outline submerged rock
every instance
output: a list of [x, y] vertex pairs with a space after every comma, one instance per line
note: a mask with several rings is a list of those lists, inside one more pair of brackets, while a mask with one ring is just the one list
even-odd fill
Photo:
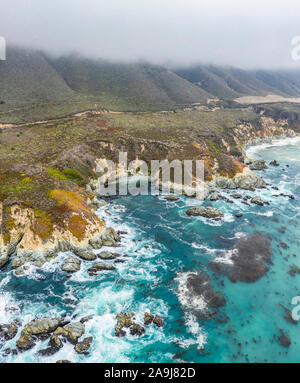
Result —
[[280, 345], [286, 348], [290, 347], [291, 343], [291, 341], [288, 335], [281, 329], [279, 329], [281, 335], [277, 337], [278, 341], [279, 341]]
[[272, 264], [271, 259], [272, 254], [270, 238], [262, 233], [258, 232], [254, 232], [254, 233], [238, 240], [237, 246], [234, 253], [231, 258], [233, 263], [232, 265], [228, 264], [223, 264], [214, 262], [210, 264], [211, 268], [218, 273], [225, 273], [232, 282], [240, 281], [250, 283], [256, 281], [266, 274], [269, 269], [269, 265]]
[[205, 321], [210, 320], [215, 317], [218, 313], [218, 309], [226, 304], [225, 300], [220, 293], [216, 293], [213, 286], [210, 277], [203, 271], [195, 273], [187, 273], [185, 277], [180, 283], [179, 289], [180, 289], [182, 296], [180, 299], [182, 303], [192, 309], [196, 317], [200, 320]]
[[289, 268], [288, 274], [294, 277], [295, 275], [300, 274], [300, 268], [295, 265], [290, 265], [290, 270]]
[[186, 213], [189, 216], [200, 216], [211, 219], [220, 218], [224, 217], [224, 215], [220, 210], [210, 207], [206, 207], [198, 206], [200, 207], [195, 207], [188, 210]]
[[69, 256], [65, 261], [62, 267], [62, 269], [63, 271], [73, 273], [79, 271], [81, 266], [81, 261], [77, 258], [73, 256]]

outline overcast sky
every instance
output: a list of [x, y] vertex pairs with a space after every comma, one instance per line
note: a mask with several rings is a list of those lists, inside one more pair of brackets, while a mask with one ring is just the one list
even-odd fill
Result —
[[291, 58], [291, 41], [294, 36], [300, 35], [300, 0], [294, 0], [0, 0], [0, 35], [6, 38], [9, 43], [40, 48], [59, 54], [72, 51], [78, 51], [85, 55], [116, 60], [137, 60], [142, 59], [157, 63], [183, 65], [201, 62], [236, 66], [246, 68], [274, 68], [295, 66], [300, 67], [300, 61], [294, 62]]

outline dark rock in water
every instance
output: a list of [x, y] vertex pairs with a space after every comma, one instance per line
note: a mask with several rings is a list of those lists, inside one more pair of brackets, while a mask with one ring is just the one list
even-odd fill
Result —
[[147, 312], [145, 312], [144, 317], [144, 323], [145, 325], [149, 325], [153, 322], [154, 316], [151, 314]]
[[193, 307], [195, 314], [199, 320], [205, 321], [210, 320], [218, 314], [218, 310], [211, 310], [211, 308], [218, 308], [225, 305], [226, 301], [220, 294], [215, 292], [209, 276], [203, 271], [196, 273], [189, 273], [188, 277], [187, 277], [185, 290], [187, 291], [186, 296], [187, 301], [193, 301], [198, 298], [202, 299], [206, 303], [206, 307]]
[[239, 240], [237, 244], [236, 251], [232, 257], [233, 264], [229, 265], [212, 262], [210, 266], [216, 273], [225, 273], [232, 282], [240, 281], [250, 283], [254, 282], [261, 278], [269, 269], [268, 265], [272, 264], [271, 259], [272, 254], [271, 249], [271, 242], [269, 237], [259, 232], [254, 232], [253, 234]]
[[281, 240], [280, 245], [284, 250], [287, 250], [288, 249], [288, 245], [284, 242], [283, 243]]
[[291, 341], [288, 335], [284, 333], [285, 332], [281, 329], [279, 329], [281, 335], [277, 337], [280, 344], [282, 346], [286, 348], [290, 347], [291, 343]]
[[264, 204], [264, 203], [261, 199], [260, 197], [255, 197], [251, 199], [251, 203], [254, 204], [261, 206], [265, 205]]
[[242, 213], [238, 213], [234, 215], [238, 218], [244, 217], [243, 216], [243, 214]]
[[258, 170], [256, 171], [264, 170], [268, 168], [264, 160], [257, 160], [253, 162], [249, 165], [249, 166], [251, 170]]
[[232, 198], [237, 199], [241, 199], [242, 197], [242, 195], [237, 193], [236, 194], [232, 194]]
[[178, 201], [179, 199], [179, 197], [175, 195], [167, 195], [169, 196], [165, 196], [164, 199], [170, 201]]
[[215, 219], [216, 218], [220, 218], [224, 217], [224, 215], [220, 210], [210, 207], [205, 207], [199, 206], [201, 207], [195, 207], [190, 209], [185, 213], [189, 216], [201, 216], [207, 218]]
[[294, 265], [290, 265], [290, 271], [289, 269], [288, 274], [294, 277], [295, 275], [300, 274], [300, 268], [298, 268], [298, 267]]
[[293, 314], [292, 314], [291, 310], [290, 310], [282, 305], [283, 304], [279, 304], [280, 307], [285, 311], [286, 315], [284, 317], [285, 320], [292, 324], [296, 324], [295, 325], [299, 322], [293, 318]]
[[130, 328], [130, 334], [133, 335], [141, 336], [145, 333], [145, 329], [141, 326], [138, 324], [134, 323]]
[[155, 315], [154, 320], [153, 318], [153, 323], [158, 327], [163, 327], [164, 322], [163, 321], [163, 320], [159, 315]]
[[277, 187], [273, 186], [272, 189], [278, 191], [280, 189]]
[[92, 266], [92, 267], [88, 269], [90, 277], [91, 276], [98, 275], [96, 274], [100, 271], [111, 271], [116, 269], [116, 267], [112, 265], [103, 263], [98, 263]]
[[16, 335], [18, 330], [18, 327], [15, 322], [11, 322], [13, 323], [2, 325], [0, 327], [0, 335], [3, 336], [4, 336], [5, 340], [9, 340], [13, 339]]
[[270, 162], [270, 166], [280, 167], [279, 166], [281, 165], [275, 160]]
[[87, 355], [89, 352], [89, 350], [93, 340], [93, 337], [88, 337], [83, 340], [84, 341], [78, 342], [75, 346], [75, 350], [78, 354], [82, 354]]
[[56, 361], [56, 363], [60, 364], [69, 363], [73, 363], [71, 361], [67, 360], [60, 360]]

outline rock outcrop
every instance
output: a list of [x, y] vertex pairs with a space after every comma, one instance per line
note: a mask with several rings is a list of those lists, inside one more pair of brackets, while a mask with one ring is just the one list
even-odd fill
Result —
[[189, 216], [199, 216], [211, 219], [215, 219], [224, 217], [224, 215], [220, 210], [210, 207], [205, 207], [199, 206], [190, 209], [185, 213]]

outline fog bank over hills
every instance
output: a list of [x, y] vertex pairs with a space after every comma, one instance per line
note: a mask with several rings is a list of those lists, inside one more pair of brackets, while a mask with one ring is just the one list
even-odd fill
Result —
[[220, 66], [229, 65], [246, 69], [277, 68], [300, 68], [300, 62], [293, 61], [291, 57], [292, 48], [291, 41], [293, 37], [300, 34], [299, 20], [300, 4], [298, 0], [246, 0], [242, 1], [230, 0], [109, 0], [1, 0], [0, 35], [6, 38], [9, 43], [46, 50], [59, 55], [76, 51], [87, 57], [132, 62], [143, 59], [152, 63], [175, 67], [190, 65], [201, 62]]
[[68, 55], [57, 57], [43, 52], [14, 47], [7, 47], [7, 61], [0, 61], [0, 113], [15, 108], [31, 105], [40, 105], [41, 111], [45, 107], [39, 104], [47, 104], [47, 108], [60, 108], [55, 114], [61, 115], [97, 107], [108, 109], [126, 111], [167, 110], [188, 106], [195, 103], [206, 104], [209, 99], [216, 98], [231, 101], [242, 96], [265, 96], [269, 94], [275, 94], [284, 97], [300, 97], [300, 70], [245, 70], [222, 66], [202, 65], [191, 67], [183, 67], [171, 70], [161, 65], [156, 65], [145, 62], [127, 63], [120, 63], [97, 59], [91, 59], [78, 55]]

